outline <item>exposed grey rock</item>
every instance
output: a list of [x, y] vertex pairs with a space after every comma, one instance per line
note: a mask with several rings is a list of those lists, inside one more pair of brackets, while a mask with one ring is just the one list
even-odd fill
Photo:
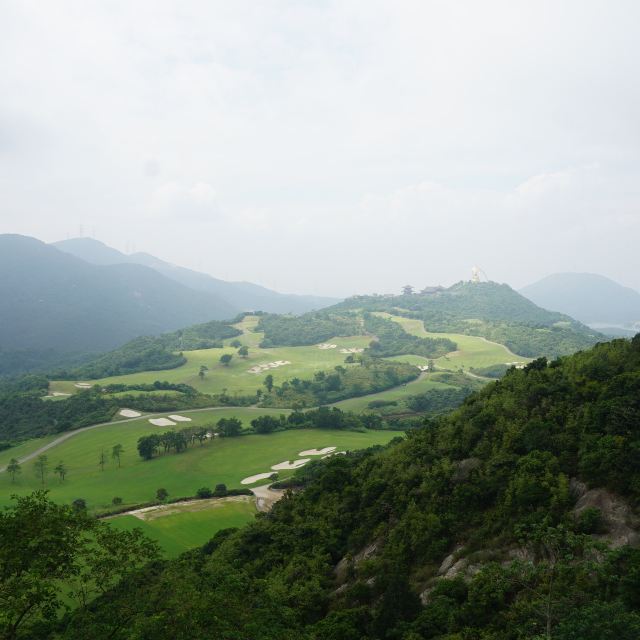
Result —
[[586, 491], [578, 500], [573, 510], [576, 516], [580, 516], [586, 509], [595, 508], [601, 512], [604, 524], [607, 530], [605, 534], [594, 536], [598, 539], [608, 544], [614, 549], [625, 545], [638, 546], [640, 542], [640, 535], [638, 531], [640, 520], [625, 500], [605, 489], [600, 488]]

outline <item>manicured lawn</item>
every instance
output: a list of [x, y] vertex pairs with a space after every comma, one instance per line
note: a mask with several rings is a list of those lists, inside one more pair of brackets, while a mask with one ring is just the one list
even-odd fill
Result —
[[[431, 379], [430, 374], [426, 374], [416, 380], [395, 388], [377, 393], [341, 401], [333, 405], [344, 411], [360, 412], [368, 410], [368, 404], [373, 401], [399, 401], [409, 396], [420, 394], [429, 389], [442, 389], [453, 388], [452, 385], [445, 384]], [[388, 358], [391, 360], [400, 360], [400, 358]], [[417, 358], [419, 356], [404, 356]]]
[[0, 452], [0, 467], [4, 466], [13, 458], [19, 459], [23, 456], [27, 455], [55, 439], [58, 435], [53, 435], [40, 438], [33, 438], [21, 444]]
[[[197, 444], [181, 454], [167, 454], [146, 462], [139, 457], [136, 447], [139, 436], [164, 432], [170, 428], [153, 426], [146, 418], [124, 423], [100, 427], [78, 434], [46, 452], [49, 462], [49, 473], [45, 486], [54, 500], [69, 503], [76, 498], [84, 498], [92, 511], [108, 509], [114, 496], [120, 497], [125, 505], [154, 500], [157, 488], [166, 488], [171, 497], [193, 496], [198, 488], [223, 483], [230, 488], [238, 488], [242, 479], [248, 476], [269, 471], [272, 465], [299, 457], [298, 453], [304, 449], [336, 446], [340, 450], [356, 449], [387, 442], [398, 433], [373, 431], [364, 433], [315, 430], [295, 430], [265, 435], [253, 435], [234, 438], [217, 438], [201, 447]], [[215, 424], [221, 417], [237, 416], [247, 425], [253, 417], [266, 414], [277, 415], [288, 411], [250, 408], [183, 412], [179, 414], [191, 417], [193, 421], [176, 426]], [[21, 476], [12, 484], [7, 473], [0, 474], [0, 504], [8, 504], [11, 493], [23, 494], [42, 487], [33, 469], [33, 460], [24, 464]], [[52, 471], [60, 460], [69, 468], [66, 480], [61, 483]], [[116, 443], [124, 446], [120, 469], [111, 458], [111, 450]], [[98, 462], [102, 450], [109, 457], [103, 472]], [[291, 472], [281, 472], [282, 478]]]
[[204, 544], [214, 536], [218, 530], [234, 527], [240, 527], [252, 520], [257, 512], [254, 499], [248, 496], [230, 499], [211, 501], [201, 501], [207, 503], [203, 509], [192, 511], [189, 507], [183, 508], [175, 504], [170, 515], [161, 515], [145, 520], [132, 515], [123, 515], [108, 519], [110, 526], [123, 530], [141, 529], [148, 537], [157, 541], [167, 557], [174, 557], [187, 550]]
[[[384, 313], [376, 314], [388, 318], [402, 325], [406, 332], [422, 337], [441, 338], [448, 338], [457, 344], [458, 350], [434, 360], [436, 368], [455, 371], [461, 368], [467, 369], [471, 367], [480, 368], [497, 364], [514, 363], [528, 363], [530, 359], [516, 355], [503, 345], [489, 341], [480, 337], [449, 333], [438, 333], [426, 331], [422, 321]], [[396, 358], [401, 361], [410, 361], [402, 358], [414, 358], [418, 356], [405, 356]]]
[[[316, 345], [300, 347], [283, 347], [264, 349], [250, 346], [248, 358], [241, 358], [236, 355], [236, 349], [228, 346], [218, 349], [209, 349], [183, 352], [188, 362], [178, 368], [160, 371], [147, 371], [128, 375], [111, 377], [93, 381], [79, 381], [102, 385], [115, 383], [127, 384], [152, 383], [157, 380], [166, 381], [173, 383], [185, 383], [204, 393], [219, 393], [225, 388], [230, 395], [253, 395], [259, 389], [264, 389], [263, 382], [268, 374], [272, 375], [276, 384], [293, 378], [310, 379], [316, 371], [333, 369], [336, 365], [343, 365], [347, 354], [340, 353], [340, 349], [349, 347], [364, 348], [369, 344], [371, 338], [364, 336], [334, 338], [328, 342], [338, 345], [335, 349], [320, 350]], [[78, 390], [73, 381], [53, 381], [50, 386], [50, 393], [57, 392], [76, 393]], [[256, 374], [248, 371], [255, 365], [279, 361], [290, 361], [290, 364]], [[227, 367], [219, 363], [219, 358], [224, 353], [234, 354], [233, 359]], [[204, 364], [208, 369], [204, 378], [200, 378], [199, 371]], [[252, 340], [262, 340], [262, 334], [249, 334]], [[236, 339], [248, 342], [247, 334]]]

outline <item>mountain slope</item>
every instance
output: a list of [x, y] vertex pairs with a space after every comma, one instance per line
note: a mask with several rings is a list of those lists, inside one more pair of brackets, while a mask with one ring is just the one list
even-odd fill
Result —
[[431, 292], [396, 296], [357, 296], [350, 298], [328, 310], [333, 311], [340, 309], [362, 309], [370, 311], [385, 311], [423, 320], [426, 330], [436, 332], [449, 332], [480, 336], [505, 345], [515, 353], [528, 357], [565, 355], [593, 345], [604, 336], [566, 315], [540, 308], [507, 285], [493, 282], [472, 283], [460, 282], [446, 289], [434, 288]]
[[136, 336], [157, 334], [200, 322], [229, 318], [237, 314], [237, 309], [214, 295], [194, 291], [142, 265], [123, 264], [103, 266], [91, 264], [32, 238], [15, 235], [1, 235], [0, 240], [0, 298], [7, 303], [0, 305], [0, 348], [7, 350], [55, 350], [59, 352], [96, 352], [115, 347]]
[[53, 243], [59, 249], [96, 264], [114, 264], [125, 263], [142, 264], [155, 270], [167, 277], [193, 289], [210, 293], [221, 297], [234, 307], [245, 311], [260, 310], [272, 313], [301, 313], [335, 304], [340, 299], [304, 295], [282, 294], [258, 285], [246, 282], [229, 282], [217, 279], [209, 275], [171, 264], [146, 253], [124, 254], [96, 240], [89, 238], [76, 238]]
[[640, 293], [601, 275], [585, 273], [558, 273], [546, 277], [521, 289], [520, 293], [541, 307], [565, 313], [585, 323], [603, 326], [610, 325], [614, 326], [629, 325], [640, 322]]
[[[260, 640], [428, 640], [553, 638], [557, 640], [635, 640], [640, 632], [640, 551], [636, 508], [640, 499], [640, 339], [616, 341], [553, 363], [541, 359], [472, 395], [458, 411], [411, 433], [385, 449], [354, 453], [308, 464], [287, 484], [299, 490], [286, 495], [271, 511], [243, 529], [220, 531], [205, 547], [160, 566], [156, 565], [74, 614], [59, 628], [62, 638], [228, 638]], [[114, 618], [119, 611], [127, 611], [127, 625]]]

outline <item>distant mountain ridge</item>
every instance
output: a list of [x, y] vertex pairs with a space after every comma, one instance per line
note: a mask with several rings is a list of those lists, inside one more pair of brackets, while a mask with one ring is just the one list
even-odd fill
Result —
[[538, 305], [546, 309], [563, 312], [587, 324], [599, 327], [611, 326], [616, 327], [627, 326], [631, 330], [634, 324], [640, 324], [640, 293], [603, 276], [589, 273], [556, 273], [548, 276], [521, 289], [520, 293]]
[[298, 314], [329, 306], [339, 302], [339, 298], [291, 294], [283, 294], [249, 282], [230, 282], [218, 279], [210, 275], [172, 264], [146, 253], [124, 254], [93, 238], [74, 238], [53, 243], [56, 248], [94, 264], [107, 265], [128, 263], [144, 265], [185, 286], [218, 296], [239, 311], [248, 311], [259, 310], [271, 313], [291, 313]]
[[[153, 335], [212, 320], [231, 319], [239, 310], [218, 296], [194, 290], [178, 283], [143, 265], [129, 264], [100, 265], [92, 264], [33, 238], [17, 235], [0, 235], [0, 326], [0, 349], [7, 362], [12, 361], [7, 352], [20, 352], [31, 357], [29, 368], [34, 368], [41, 354], [49, 365], [56, 355], [106, 351], [140, 335]], [[0, 362], [0, 374], [10, 372]]]

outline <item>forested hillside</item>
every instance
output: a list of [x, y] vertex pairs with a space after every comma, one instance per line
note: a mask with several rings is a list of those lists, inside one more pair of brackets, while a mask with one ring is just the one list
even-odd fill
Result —
[[540, 359], [469, 396], [460, 409], [415, 431], [384, 449], [370, 450], [313, 463], [301, 470], [293, 484], [302, 489], [278, 502], [271, 512], [241, 530], [220, 532], [204, 548], [172, 562], [151, 565], [87, 607], [75, 611], [60, 624], [53, 624], [41, 637], [72, 638], [221, 638], [254, 640], [477, 639], [637, 640], [640, 633], [640, 556], [636, 509], [640, 503], [640, 336], [631, 341], [619, 340], [552, 362]]
[[114, 348], [140, 335], [154, 335], [213, 319], [228, 319], [237, 314], [238, 309], [213, 294], [195, 291], [168, 278], [145, 266], [128, 264], [101, 266], [91, 264], [32, 238], [16, 235], [0, 235], [0, 297], [5, 303], [0, 306], [0, 349], [6, 352], [21, 352], [28, 357], [11, 357], [0, 363], [0, 375], [24, 371], [29, 367], [42, 368], [84, 353], [97, 353]]
[[504, 345], [519, 355], [529, 357], [566, 355], [593, 345], [604, 336], [563, 314], [542, 309], [506, 285], [489, 282], [474, 283], [462, 282], [447, 289], [437, 289], [431, 292], [396, 296], [355, 296], [331, 308], [332, 313], [342, 309], [362, 309], [370, 311], [384, 311], [423, 320], [427, 331], [458, 333], [481, 336]]

